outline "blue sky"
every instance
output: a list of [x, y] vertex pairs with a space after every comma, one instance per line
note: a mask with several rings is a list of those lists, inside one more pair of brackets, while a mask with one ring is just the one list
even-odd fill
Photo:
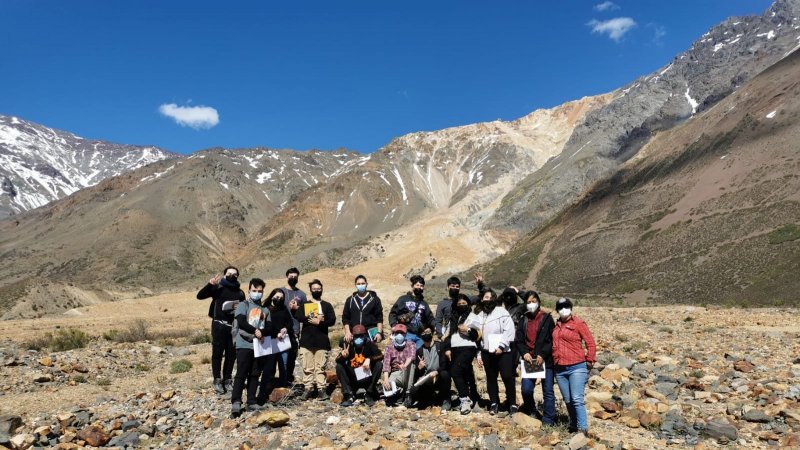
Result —
[[760, 14], [772, 3], [766, 0], [582, 1], [364, 1], [360, 0], [211, 2], [205, 1], [90, 1], [0, 0], [0, 114], [14, 115], [86, 137], [132, 144], [146, 144], [184, 153], [217, 146], [232, 148], [263, 146], [300, 149], [345, 147], [365, 152], [374, 151], [399, 134], [498, 119], [511, 120], [540, 108], [615, 89], [662, 66], [713, 25], [730, 16]]

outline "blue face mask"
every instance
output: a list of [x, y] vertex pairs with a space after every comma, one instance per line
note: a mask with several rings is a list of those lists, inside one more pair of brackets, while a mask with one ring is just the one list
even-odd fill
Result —
[[250, 292], [250, 299], [255, 302], [260, 302], [262, 298], [263, 294], [262, 292]]
[[356, 287], [358, 292], [361, 293], [365, 293], [367, 288], [368, 287], [364, 284], [357, 284]]
[[358, 337], [354, 339], [354, 342], [356, 346], [360, 346], [364, 345], [365, 341], [366, 340], [362, 337]]
[[393, 341], [396, 346], [402, 346], [405, 344], [406, 340], [406, 336], [400, 333], [396, 334], [392, 337]]

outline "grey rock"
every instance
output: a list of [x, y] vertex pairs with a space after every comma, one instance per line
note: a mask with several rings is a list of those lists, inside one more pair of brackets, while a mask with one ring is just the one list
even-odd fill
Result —
[[127, 432], [115, 437], [109, 441], [108, 446], [115, 447], [123, 447], [121, 448], [129, 447], [134, 448], [138, 446], [140, 443], [139, 433], [135, 432]]
[[137, 420], [130, 420], [124, 423], [123, 422], [122, 429], [124, 431], [128, 431], [132, 429], [138, 428], [141, 424], [141, 422]]
[[17, 428], [22, 425], [22, 420], [20, 416], [16, 415], [11, 415], [8, 414], [0, 416], [0, 433], [11, 435]]
[[624, 368], [630, 370], [636, 363], [637, 362], [633, 360], [624, 356], [620, 356], [616, 358], [615, 358], [613, 362], [615, 364], [616, 364], [622, 368]]
[[738, 438], [738, 431], [736, 427], [728, 423], [717, 421], [711, 421], [706, 424], [705, 433], [710, 437], [722, 441], [736, 441]]
[[766, 415], [762, 410], [751, 408], [746, 410], [742, 416], [743, 419], [749, 422], [766, 423], [770, 422], [770, 417]]

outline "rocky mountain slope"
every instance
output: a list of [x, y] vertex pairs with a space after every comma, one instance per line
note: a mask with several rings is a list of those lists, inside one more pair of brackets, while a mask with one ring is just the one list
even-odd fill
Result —
[[609, 104], [592, 112], [578, 125], [559, 156], [523, 180], [503, 200], [503, 204], [490, 222], [491, 226], [521, 235], [545, 223], [573, 202], [589, 187], [600, 179], [611, 175], [626, 161], [635, 155], [654, 136], [708, 109], [736, 90], [753, 77], [778, 61], [800, 45], [800, 0], [778, 0], [761, 16], [733, 17], [712, 28], [666, 66], [631, 83], [618, 91]]
[[616, 174], [597, 183], [578, 203], [538, 231], [528, 234], [509, 252], [488, 265], [489, 278], [513, 282], [525, 281], [547, 292], [578, 296], [617, 296], [696, 303], [796, 304], [800, 283], [796, 274], [800, 272], [800, 155], [797, 144], [800, 133], [800, 51], [795, 51], [723, 100], [678, 127], [658, 134]]
[[158, 148], [117, 144], [81, 138], [71, 133], [52, 129], [14, 117], [0, 115], [0, 219], [41, 206], [71, 194], [80, 189], [95, 185], [101, 181], [157, 161], [179, 156]]

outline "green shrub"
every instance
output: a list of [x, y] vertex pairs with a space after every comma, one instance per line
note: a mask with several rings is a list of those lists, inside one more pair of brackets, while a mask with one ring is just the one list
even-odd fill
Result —
[[107, 378], [97, 378], [96, 380], [96, 384], [99, 386], [107, 386], [111, 385], [111, 380]]
[[203, 344], [211, 342], [211, 334], [208, 332], [202, 332], [198, 333], [193, 333], [188, 339], [189, 344], [192, 345]]
[[773, 245], [795, 240], [800, 239], [800, 227], [794, 224], [788, 224], [773, 231], [768, 234], [769, 243]]
[[138, 372], [146, 372], [151, 370], [151, 368], [147, 365], [143, 363], [138, 363], [134, 365], [134, 370], [136, 370]]
[[184, 373], [189, 371], [192, 367], [192, 363], [185, 359], [182, 359], [171, 362], [170, 373], [174, 374], [177, 373]]
[[72, 380], [76, 382], [77, 383], [86, 383], [87, 381], [84, 375], [76, 375], [72, 377]]
[[65, 330], [58, 330], [54, 333], [48, 332], [25, 343], [26, 348], [39, 351], [44, 348], [57, 352], [87, 347], [86, 346], [90, 340], [90, 336], [81, 330], [73, 328], [69, 328]]

